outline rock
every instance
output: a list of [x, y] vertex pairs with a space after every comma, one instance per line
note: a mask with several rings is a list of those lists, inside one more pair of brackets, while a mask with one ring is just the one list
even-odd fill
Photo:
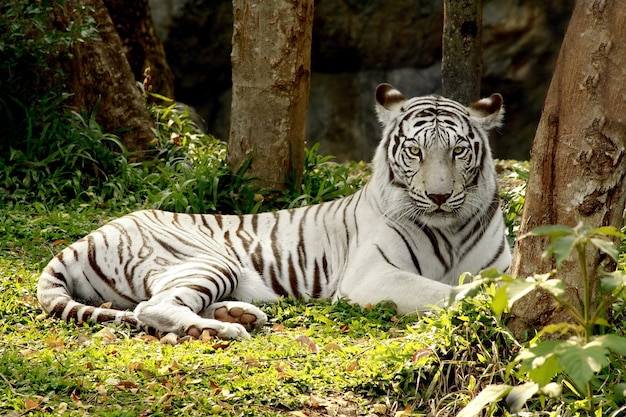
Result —
[[[380, 131], [373, 109], [373, 90], [379, 82], [390, 82], [410, 96], [440, 92], [441, 37], [443, 13], [441, 0], [398, 0], [393, 2], [380, 0], [316, 0], [313, 34], [311, 89], [307, 125], [307, 140], [309, 145], [320, 141], [320, 152], [335, 155], [341, 159], [370, 159], [379, 140]], [[507, 111], [505, 125], [493, 144], [495, 155], [501, 158], [526, 159], [528, 155], [554, 65], [573, 5], [559, 0], [532, 0], [525, 2], [514, 0], [485, 0], [483, 19], [484, 66], [482, 91], [485, 97], [496, 91], [503, 94]], [[193, 106], [206, 121], [208, 132], [227, 140], [229, 125], [231, 72], [230, 59], [232, 28], [232, 5], [230, 0], [150, 0], [157, 31], [164, 42], [168, 60], [176, 79], [176, 99]]]

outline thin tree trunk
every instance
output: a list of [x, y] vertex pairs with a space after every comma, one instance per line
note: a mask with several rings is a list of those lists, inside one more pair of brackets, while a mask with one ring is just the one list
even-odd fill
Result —
[[[589, 0], [578, 0], [563, 42], [532, 148], [532, 163], [520, 233], [525, 233], [540, 225], [559, 224], [574, 226], [580, 222], [595, 227], [607, 225], [621, 227], [626, 197], [626, 59], [626, 26], [623, 20], [626, 15], [626, 3]], [[568, 318], [563, 311], [556, 309], [544, 293], [534, 292], [514, 305], [509, 326], [520, 336], [548, 323], [563, 321]], [[513, 260], [512, 275], [522, 277], [551, 270], [555, 266], [540, 257], [547, 243], [538, 237], [518, 240]], [[577, 262], [573, 260], [563, 265], [561, 277], [570, 286], [566, 296], [570, 300], [581, 300], [583, 287]], [[597, 272], [599, 265], [609, 269], [615, 267], [595, 251], [588, 251], [587, 256], [587, 267], [594, 284], [594, 299], [597, 303]]]
[[479, 99], [482, 73], [482, 0], [444, 0], [444, 14], [442, 70], [442, 90], [444, 96], [460, 102], [466, 105]]
[[88, 39], [77, 43], [72, 47], [72, 59], [62, 63], [65, 74], [69, 81], [67, 85], [73, 90], [72, 103], [76, 108], [91, 111], [96, 110], [96, 119], [106, 131], [118, 134], [124, 146], [138, 158], [145, 157], [145, 151], [154, 138], [152, 122], [145, 106], [145, 101], [137, 85], [129, 64], [124, 54], [121, 41], [114, 27], [106, 7], [101, 0], [67, 0], [61, 3], [55, 3], [55, 24], [66, 27], [68, 23], [80, 13], [90, 13], [95, 20], [98, 30], [99, 40]]
[[149, 68], [149, 86], [151, 91], [169, 98], [174, 99], [174, 76], [166, 60], [164, 48], [156, 33], [152, 19], [148, 0], [135, 0], [131, 2], [120, 0], [104, 0], [117, 32], [121, 39], [126, 57], [136, 80], [143, 80], [147, 69]]
[[258, 178], [262, 187], [269, 188], [284, 188], [289, 177], [299, 186], [301, 181], [304, 153], [304, 142], [310, 78], [310, 59], [313, 13], [313, 0], [233, 0], [234, 22], [232, 61], [233, 88], [230, 135], [228, 147], [228, 160], [232, 169], [237, 170], [249, 157], [253, 156], [248, 174]]

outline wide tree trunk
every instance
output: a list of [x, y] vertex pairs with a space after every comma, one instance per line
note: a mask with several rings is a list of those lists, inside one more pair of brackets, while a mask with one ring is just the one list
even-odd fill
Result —
[[442, 92], [444, 96], [468, 105], [480, 98], [480, 93], [482, 70], [482, 0], [444, 0], [444, 21], [442, 43]]
[[[122, 0], [104, 0], [117, 32], [121, 39], [126, 57], [136, 80], [149, 79], [147, 87], [154, 92], [174, 100], [174, 76], [166, 60], [164, 48], [156, 33], [152, 19], [148, 0], [135, 0], [131, 2]], [[145, 73], [149, 67], [149, 74]]]
[[258, 178], [262, 187], [276, 189], [285, 187], [285, 183], [291, 178], [298, 187], [301, 181], [304, 153], [304, 143], [310, 79], [310, 61], [313, 13], [313, 0], [233, 0], [234, 23], [232, 59], [232, 73], [233, 81], [230, 136], [228, 146], [228, 161], [233, 170], [239, 169], [244, 162], [252, 156], [248, 174]]
[[[522, 215], [520, 235], [540, 225], [559, 224], [574, 226], [580, 222], [595, 227], [607, 225], [621, 227], [626, 197], [626, 48], [625, 1], [608, 2], [593, 0], [578, 0], [563, 42], [532, 148], [530, 179], [527, 188], [525, 207]], [[513, 306], [510, 326], [518, 336], [548, 323], [567, 320], [565, 312], [555, 308], [551, 300], [539, 291], [522, 299]], [[541, 255], [546, 245], [545, 239], [533, 237], [518, 240], [513, 260], [512, 275], [520, 277], [548, 271], [554, 268], [553, 263], [542, 260]], [[583, 285], [577, 263], [573, 260], [564, 264], [560, 276], [569, 287], [566, 295], [570, 301], [581, 299]], [[597, 303], [597, 269], [608, 260], [595, 251], [587, 252], [587, 269], [590, 273]], [[609, 269], [615, 265], [602, 265]]]
[[152, 121], [145, 106], [145, 102], [123, 50], [122, 43], [116, 31], [107, 9], [101, 0], [67, 0], [60, 3], [54, 2], [54, 24], [60, 27], [65, 27], [80, 15], [91, 14], [97, 24], [99, 40], [87, 39], [83, 42], [76, 42], [71, 49], [72, 58], [62, 63], [64, 72], [68, 80], [67, 84], [73, 94], [72, 103], [77, 109], [85, 109], [90, 112], [95, 110], [98, 123], [108, 132], [116, 133], [127, 150], [134, 153], [137, 159], [145, 156], [145, 151], [154, 138]]

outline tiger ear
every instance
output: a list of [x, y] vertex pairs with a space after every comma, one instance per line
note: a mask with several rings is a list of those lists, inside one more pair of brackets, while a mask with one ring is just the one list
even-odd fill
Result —
[[375, 95], [376, 101], [376, 111], [380, 122], [385, 126], [394, 116], [403, 111], [402, 106], [406, 101], [406, 97], [401, 92], [391, 85], [386, 83], [381, 83], [376, 89]]
[[488, 130], [497, 127], [501, 126], [504, 115], [503, 98], [500, 94], [496, 93], [489, 96], [491, 97], [481, 99], [471, 104], [468, 108], [471, 118], [480, 124], [484, 128]]

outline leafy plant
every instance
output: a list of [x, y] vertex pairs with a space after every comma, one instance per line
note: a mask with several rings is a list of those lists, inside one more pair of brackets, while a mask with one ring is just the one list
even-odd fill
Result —
[[[3, 136], [12, 140], [0, 143], [0, 153], [5, 153], [9, 144], [15, 149], [25, 150], [23, 146], [32, 136], [39, 136], [41, 131], [48, 129], [44, 122], [32, 117], [39, 106], [39, 100], [48, 98], [63, 99], [64, 81], [61, 68], [55, 66], [54, 62], [68, 56], [72, 45], [77, 42], [97, 38], [97, 29], [93, 18], [88, 17], [70, 22], [67, 27], [61, 28], [50, 23], [50, 16], [54, 15], [54, 7], [64, 7], [59, 3], [55, 6], [55, 0], [46, 0], [34, 2], [27, 0], [6, 0], [0, 6], [0, 52], [3, 56], [0, 60], [0, 93], [0, 122], [3, 127]], [[55, 108], [55, 116], [60, 116], [64, 110]]]
[[30, 133], [22, 149], [12, 148], [7, 160], [0, 159], [0, 191], [4, 191], [0, 197], [5, 203], [23, 201], [37, 201], [53, 205], [76, 199], [83, 202], [92, 200], [97, 204], [103, 204], [110, 199], [123, 199], [130, 200], [131, 191], [139, 179], [126, 160], [124, 154], [118, 151], [123, 148], [117, 136], [107, 133], [95, 122], [94, 115], [67, 111], [60, 116], [55, 109], [62, 104], [62, 98], [51, 96], [50, 101], [42, 100], [39, 105], [41, 112], [37, 114], [28, 113], [28, 119], [41, 125], [42, 129], [35, 129]]
[[[527, 383], [517, 386], [505, 385], [489, 386], [467, 405], [459, 417], [476, 416], [484, 407], [505, 397], [511, 412], [518, 412], [530, 397], [536, 394], [549, 397], [561, 396], [561, 384], [553, 381], [563, 375], [560, 381], [578, 397], [584, 398], [584, 403], [577, 402], [575, 407], [582, 407], [591, 415], [602, 415], [603, 408], [614, 402], [613, 393], [623, 396], [624, 385], [619, 381], [611, 381], [610, 374], [601, 374], [609, 367], [622, 367], [621, 356], [626, 356], [626, 338], [619, 334], [609, 333], [598, 333], [594, 330], [599, 326], [604, 330], [609, 324], [607, 314], [608, 300], [623, 290], [626, 284], [626, 275], [622, 270], [611, 273], [604, 272], [600, 290], [605, 296], [601, 297], [598, 305], [594, 310], [592, 294], [595, 290], [586, 268], [586, 252], [589, 246], [607, 255], [617, 262], [619, 252], [611, 238], [624, 236], [613, 227], [593, 228], [580, 224], [573, 228], [562, 226], [546, 226], [535, 229], [530, 234], [534, 236], [547, 236], [551, 241], [544, 253], [544, 257], [554, 257], [558, 270], [564, 261], [573, 254], [577, 255], [583, 283], [583, 296], [579, 303], [564, 299], [566, 285], [562, 280], [553, 277], [555, 272], [533, 276], [523, 280], [515, 280], [509, 276], [489, 273], [464, 287], [460, 293], [473, 293], [479, 286], [496, 282], [500, 284], [492, 299], [492, 307], [497, 315], [501, 315], [505, 308], [533, 290], [540, 289], [545, 291], [563, 308], [569, 313], [572, 321], [547, 325], [529, 342], [529, 346], [521, 350], [510, 367], [510, 372], [518, 364], [517, 375]], [[544, 338], [553, 334], [562, 339]]]
[[371, 170], [368, 164], [352, 162], [341, 164], [332, 162], [333, 156], [323, 156], [318, 154], [319, 143], [315, 143], [312, 147], [305, 150], [304, 171], [301, 190], [297, 188], [292, 182], [288, 182], [289, 189], [285, 195], [277, 199], [277, 203], [284, 207], [291, 208], [316, 204], [353, 194], [364, 185], [369, 177]]
[[508, 171], [508, 175], [501, 175], [501, 187], [500, 194], [503, 204], [503, 212], [505, 224], [507, 225], [508, 236], [513, 240], [517, 236], [519, 229], [519, 223], [525, 199], [526, 186], [529, 178], [529, 166], [528, 162], [512, 161], [499, 161], [498, 168], [504, 171]]

